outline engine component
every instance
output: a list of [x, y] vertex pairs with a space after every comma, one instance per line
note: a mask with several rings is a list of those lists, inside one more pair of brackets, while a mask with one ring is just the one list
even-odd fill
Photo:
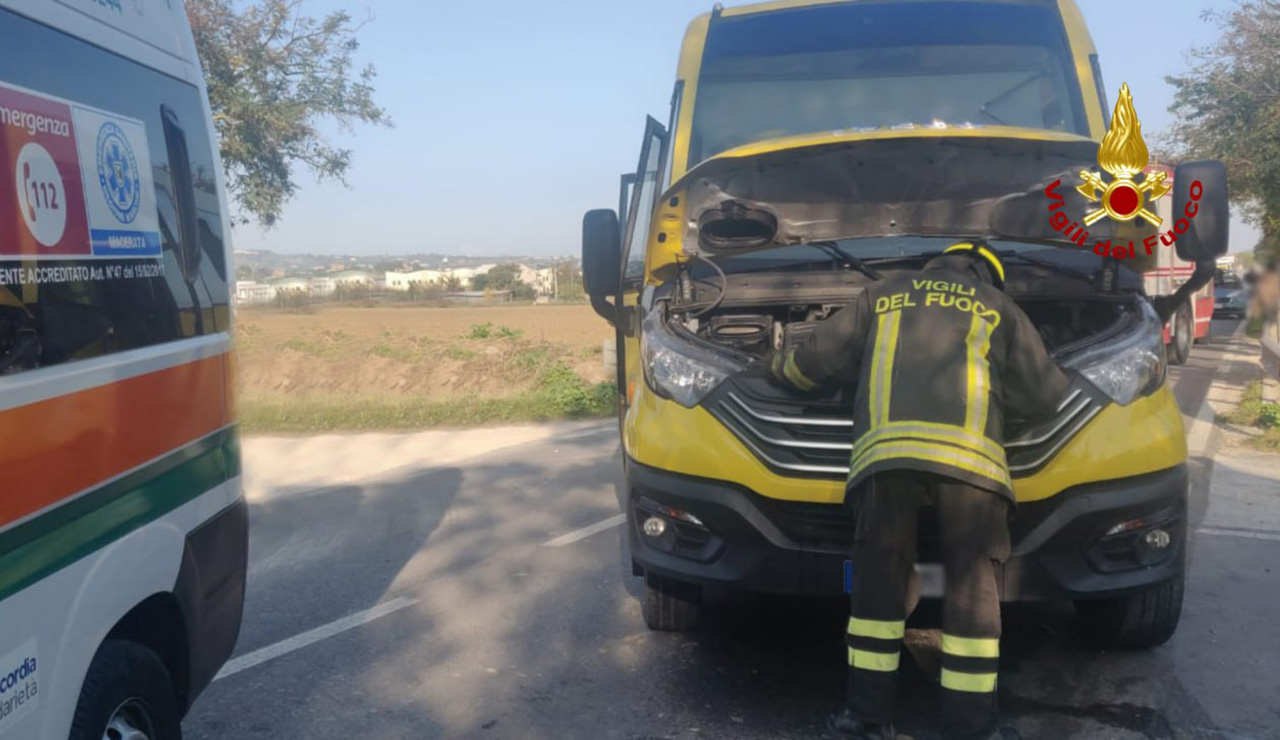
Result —
[[722, 315], [713, 317], [710, 321], [708, 330], [710, 338], [717, 342], [740, 349], [748, 350], [755, 349], [764, 349], [770, 340], [773, 321], [768, 315]]

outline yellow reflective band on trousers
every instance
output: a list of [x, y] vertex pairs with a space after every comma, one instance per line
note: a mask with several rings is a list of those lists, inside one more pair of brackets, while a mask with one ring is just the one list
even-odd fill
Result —
[[905, 621], [890, 621], [863, 619], [850, 616], [847, 629], [848, 634], [857, 637], [864, 637], [885, 640], [895, 640], [902, 639], [905, 634]]
[[884, 672], [892, 672], [898, 670], [900, 658], [900, 653], [894, 653], [890, 654], [867, 651], [853, 648], [848, 648], [848, 659], [849, 665], [855, 668], [866, 670]]
[[986, 458], [973, 451], [936, 443], [918, 440], [907, 440], [881, 443], [870, 447], [856, 459], [851, 460], [849, 478], [855, 477], [869, 465], [887, 460], [906, 459], [925, 461], [949, 466], [985, 477], [1011, 489], [1012, 485], [1007, 468], [992, 463]]
[[987, 422], [990, 393], [990, 372], [987, 358], [990, 348], [992, 324], [978, 315], [974, 315], [966, 338], [967, 356], [967, 383], [965, 428], [978, 435], [984, 435]]
[[784, 376], [795, 386], [802, 391], [811, 391], [817, 387], [817, 384], [809, 379], [801, 372], [796, 364], [795, 357], [795, 349], [787, 354], [783, 369]]
[[999, 658], [999, 638], [967, 638], [954, 636], [943, 633], [942, 638], [942, 649], [944, 653], [958, 657], [981, 658]]
[[975, 434], [961, 427], [946, 424], [916, 421], [897, 421], [869, 431], [856, 441], [851, 452], [851, 459], [858, 457], [873, 445], [884, 442], [917, 439], [948, 443], [971, 450], [983, 456], [993, 463], [1007, 468], [1005, 450], [991, 439]]
[[970, 674], [951, 670], [943, 668], [941, 674], [941, 683], [943, 688], [955, 691], [974, 693], [984, 693], [995, 692], [997, 679], [997, 673]]
[[901, 320], [901, 310], [897, 310], [878, 315], [876, 341], [871, 363], [872, 385], [869, 400], [870, 421], [869, 426], [873, 429], [888, 422], [890, 401], [892, 390], [892, 377]]

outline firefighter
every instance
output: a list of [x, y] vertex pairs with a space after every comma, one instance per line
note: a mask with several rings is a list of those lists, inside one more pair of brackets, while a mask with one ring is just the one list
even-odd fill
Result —
[[804, 393], [845, 385], [856, 390], [847, 502], [856, 514], [850, 617], [847, 630], [849, 689], [847, 705], [830, 720], [831, 729], [841, 736], [868, 739], [893, 738], [892, 709], [915, 557], [918, 513], [925, 506], [936, 510], [945, 580], [942, 647], [942, 710], [948, 737], [999, 738], [996, 691], [1001, 621], [995, 568], [1010, 554], [1008, 522], [1014, 501], [1002, 439], [1007, 415], [1033, 421], [1054, 413], [1071, 383], [1050, 358], [1031, 320], [1003, 292], [1005, 273], [999, 256], [981, 240], [954, 244], [917, 271], [899, 273], [871, 284], [849, 305], [822, 323], [805, 346], [772, 353], [767, 368], [774, 381]]

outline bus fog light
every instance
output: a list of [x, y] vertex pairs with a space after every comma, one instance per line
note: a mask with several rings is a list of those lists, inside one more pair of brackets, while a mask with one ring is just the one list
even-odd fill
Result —
[[1146, 546], [1153, 549], [1165, 549], [1171, 544], [1172, 538], [1168, 531], [1160, 528], [1149, 530], [1143, 537], [1143, 541]]
[[650, 516], [642, 523], [642, 531], [648, 537], [655, 538], [659, 537], [665, 533], [667, 526], [665, 520], [656, 516]]

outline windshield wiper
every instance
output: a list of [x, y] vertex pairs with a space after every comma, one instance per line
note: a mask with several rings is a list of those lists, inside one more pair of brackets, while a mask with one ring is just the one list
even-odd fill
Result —
[[881, 274], [866, 265], [857, 257], [847, 252], [836, 241], [813, 241], [804, 244], [821, 249], [831, 255], [836, 262], [844, 264], [860, 272], [872, 280], [882, 280]]

